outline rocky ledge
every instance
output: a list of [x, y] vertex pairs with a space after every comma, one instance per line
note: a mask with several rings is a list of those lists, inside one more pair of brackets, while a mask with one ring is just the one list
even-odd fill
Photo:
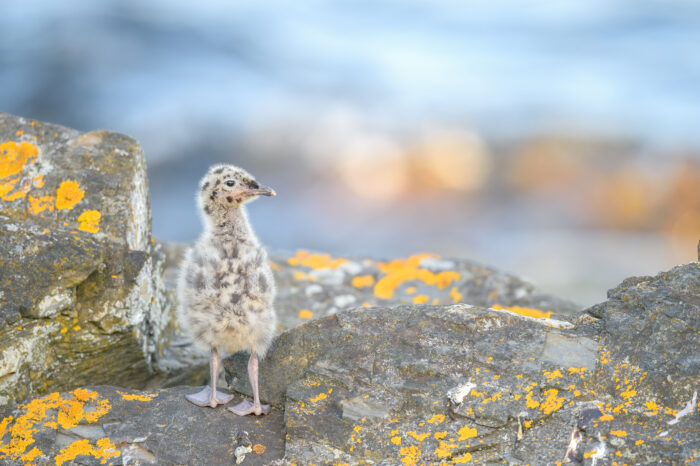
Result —
[[[692, 262], [656, 276], [628, 279], [609, 293], [609, 299], [570, 321], [463, 304], [354, 307], [283, 332], [261, 366], [262, 397], [274, 405], [273, 414], [263, 418], [238, 418], [223, 409], [197, 408], [183, 400], [192, 387], [177, 387], [146, 392], [100, 387], [51, 394], [6, 410], [0, 429], [0, 454], [8, 464], [78, 461], [83, 464], [230, 464], [238, 460], [246, 464], [435, 464], [487, 463], [550, 464], [570, 462], [589, 464], [695, 464], [700, 446], [700, 416], [698, 412], [698, 343], [700, 311], [700, 264]], [[248, 394], [244, 354], [237, 354], [224, 361], [231, 388], [239, 394]]]

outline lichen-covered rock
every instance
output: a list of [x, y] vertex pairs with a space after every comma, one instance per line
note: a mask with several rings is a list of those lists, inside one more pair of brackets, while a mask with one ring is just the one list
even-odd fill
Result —
[[[611, 292], [611, 299], [595, 308], [601, 320], [580, 315], [575, 327], [566, 321], [526, 316], [518, 312], [479, 308], [467, 305], [376, 307], [347, 310], [284, 333], [276, 342], [261, 367], [261, 397], [285, 409], [287, 459], [300, 464], [331, 462], [405, 464], [431, 463], [498, 462], [541, 464], [570, 461], [648, 464], [694, 462], [700, 445], [700, 417], [697, 413], [698, 370], [697, 366], [700, 266], [694, 262], [653, 278], [630, 279]], [[246, 356], [238, 353], [224, 362], [233, 387], [241, 393], [250, 393], [245, 370]], [[646, 331], [631, 324], [646, 321]]]
[[150, 217], [144, 156], [137, 143], [126, 136], [104, 131], [83, 132], [0, 113], [0, 300], [0, 406], [11, 400], [54, 389], [64, 389], [87, 383], [104, 383], [116, 380], [127, 386], [142, 385], [149, 377], [147, 367], [156, 351], [160, 333], [169, 319], [164, 303], [162, 279], [163, 255], [150, 239]]
[[[408, 303], [442, 305], [462, 302], [480, 306], [506, 307], [526, 315], [555, 317], [566, 320], [578, 314], [582, 308], [568, 301], [539, 292], [535, 287], [514, 276], [469, 261], [446, 259], [433, 254], [420, 254], [393, 260], [358, 259], [334, 257], [327, 254], [298, 251], [294, 253], [274, 252], [271, 263], [278, 289], [275, 305], [279, 318], [279, 332], [293, 328], [305, 322], [334, 314], [342, 310], [362, 306], [385, 306]], [[172, 371], [172, 378], [164, 383], [171, 385], [185, 381], [191, 384], [194, 380], [191, 369], [193, 365], [206, 363], [209, 354], [195, 348], [181, 335], [173, 321], [164, 348], [158, 366], [165, 371]], [[166, 245], [165, 249], [168, 257], [165, 278], [168, 288], [174, 287], [177, 270], [184, 249], [183, 245]], [[206, 368], [201, 367], [193, 372], [200, 378], [206, 379]], [[169, 295], [173, 309], [177, 304], [172, 291]]]
[[[700, 444], [697, 355], [700, 265], [693, 262], [654, 277], [631, 278], [610, 292], [610, 299], [573, 319], [561, 319], [515, 309], [491, 309], [464, 304], [375, 306], [349, 308], [284, 332], [275, 342], [260, 368], [261, 397], [274, 404], [272, 416], [240, 419], [223, 409], [201, 409], [186, 402], [183, 395], [196, 389], [187, 386], [139, 393], [106, 387], [35, 399], [3, 414], [0, 461], [73, 460], [95, 465], [103, 460], [117, 464], [233, 464], [237, 454], [247, 453], [242, 464], [460, 464], [467, 463], [552, 464], [569, 462], [591, 464], [695, 464]], [[223, 362], [232, 387], [240, 393], [250, 394], [246, 371], [247, 355], [238, 353]]]
[[77, 389], [63, 393], [55, 392], [24, 403], [2, 413], [0, 424], [0, 463], [4, 465], [46, 464], [123, 465], [232, 465], [239, 459], [244, 465], [267, 465], [284, 454], [284, 434], [283, 413], [277, 410], [262, 421], [251, 417], [238, 417], [222, 408], [217, 410], [199, 408], [185, 401], [184, 395], [196, 389], [190, 386], [147, 392], [139, 392], [104, 386]]

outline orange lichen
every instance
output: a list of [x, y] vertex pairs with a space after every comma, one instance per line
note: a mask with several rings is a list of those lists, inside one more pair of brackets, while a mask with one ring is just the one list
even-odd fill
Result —
[[[35, 399], [24, 405], [17, 406], [25, 412], [15, 419], [11, 416], [0, 421], [0, 459], [18, 460], [25, 455], [34, 455], [38, 453], [26, 450], [35, 442], [34, 436], [42, 427], [56, 429], [60, 426], [65, 429], [74, 427], [84, 420], [89, 423], [95, 422], [112, 408], [107, 399], [98, 399], [97, 393], [88, 391], [84, 389], [76, 389], [71, 393], [72, 399], [63, 399], [59, 393], [55, 392], [40, 398]], [[87, 401], [96, 403], [92, 411], [86, 412], [84, 408]], [[54, 410], [58, 410], [58, 414], [48, 414]], [[7, 444], [2, 440], [8, 435]]]
[[390, 438], [391, 443], [392, 443], [395, 445], [400, 445], [402, 441], [401, 437], [397, 436]]
[[101, 217], [101, 213], [96, 210], [86, 210], [77, 218], [80, 223], [78, 230], [85, 231], [91, 233], [96, 233], [100, 230], [99, 225]]
[[120, 456], [120, 452], [112, 442], [107, 438], [103, 438], [96, 441], [96, 446], [92, 446], [87, 438], [75, 441], [59, 452], [55, 459], [56, 466], [60, 466], [65, 462], [74, 460], [78, 456], [92, 456], [100, 460], [101, 464], [105, 464], [107, 459]]
[[68, 210], [72, 209], [75, 205], [81, 201], [84, 196], [85, 191], [81, 189], [79, 183], [71, 180], [66, 180], [61, 183], [56, 193], [56, 208], [60, 210], [68, 209]]
[[357, 276], [352, 279], [352, 286], [359, 288], [363, 288], [368, 287], [374, 285], [375, 280], [373, 275], [364, 275], [362, 276]]
[[560, 409], [562, 406], [565, 399], [564, 397], [557, 397], [558, 391], [557, 389], [550, 389], [544, 392], [547, 397], [544, 402], [542, 402], [540, 409], [547, 415]]
[[588, 451], [584, 453], [584, 458], [588, 459], [589, 458], [596, 454], [597, 454], [597, 450], [595, 449]]
[[26, 196], [26, 192], [22, 191], [23, 190], [18, 190], [11, 194], [2, 197], [2, 200], [7, 201], [14, 201], [18, 199], [22, 198]]
[[447, 433], [446, 431], [443, 431], [439, 432], [435, 432], [434, 435], [435, 439], [440, 440], [440, 439], [444, 439], [447, 435]]
[[323, 254], [309, 253], [308, 251], [298, 250], [295, 256], [289, 258], [287, 262], [292, 266], [303, 266], [315, 269], [336, 269], [349, 261], [346, 259], [340, 258], [332, 259], [329, 254]]
[[471, 462], [472, 458], [472, 457], [471, 453], [464, 453], [466, 454], [460, 456], [452, 458], [452, 462], [456, 464], [465, 464]]
[[54, 205], [55, 197], [50, 195], [40, 197], [36, 198], [30, 194], [28, 197], [29, 205], [29, 209], [30, 213], [34, 214], [38, 214], [46, 210], [53, 211], [54, 209]]
[[38, 188], [42, 188], [44, 185], [44, 176], [45, 175], [41, 174], [32, 179], [32, 182], [34, 186]]
[[15, 178], [2, 183], [0, 183], [0, 198], [3, 198], [10, 192], [15, 188], [15, 186], [20, 179], [21, 178]]
[[445, 416], [441, 414], [436, 414], [426, 421], [430, 424], [440, 423], [444, 422], [445, 418]]
[[252, 446], [254, 452], [259, 455], [264, 453], [266, 450], [266, 446], [261, 444], [256, 444]]
[[446, 458], [450, 456], [452, 450], [458, 447], [458, 444], [453, 444], [442, 441], [440, 441], [438, 446], [435, 451], [438, 458]]
[[478, 435], [477, 430], [476, 428], [469, 428], [471, 427], [465, 425], [461, 428], [460, 428], [458, 432], [459, 436], [458, 440], [461, 441], [467, 440], [467, 439], [476, 437]]
[[615, 418], [610, 414], [606, 413], [607, 414], [603, 414], [600, 418], [599, 416], [598, 421], [611, 421]]
[[526, 398], [526, 407], [530, 409], [534, 409], [539, 407], [540, 403], [537, 401], [532, 399], [532, 393], [531, 391], [527, 393]]
[[660, 411], [661, 410], [661, 406], [657, 405], [655, 401], [652, 400], [645, 403], [645, 405], [648, 411], [644, 413], [646, 415], [653, 416], [657, 415]]
[[17, 143], [13, 141], [9, 141], [0, 144], [0, 179], [17, 174], [22, 171], [27, 164], [35, 161], [38, 154], [38, 147], [31, 143], [27, 142], [23, 142]]
[[627, 432], [623, 430], [613, 430], [609, 431], [610, 434], [619, 437], [625, 437], [627, 436]]
[[558, 378], [562, 378], [563, 376], [559, 369], [552, 371], [544, 371], [544, 374], [550, 382]]
[[495, 310], [505, 310], [514, 313], [530, 317], [541, 319], [546, 318], [550, 318], [553, 312], [549, 311], [543, 311], [539, 309], [530, 308], [515, 306], [511, 306], [505, 307], [497, 304], [490, 307]]
[[417, 295], [412, 299], [413, 303], [418, 304], [422, 304], [426, 303], [429, 299], [429, 296], [421, 294], [422, 295]]
[[386, 275], [377, 281], [374, 290], [375, 296], [385, 299], [389, 299], [393, 297], [396, 290], [401, 284], [407, 281], [416, 280], [422, 281], [428, 285], [435, 286], [441, 290], [447, 288], [452, 282], [461, 278], [460, 274], [454, 271], [446, 271], [435, 273], [427, 269], [419, 268], [423, 260], [429, 258], [436, 258], [440, 256], [429, 254], [417, 254], [405, 259], [397, 259], [390, 262], [376, 264], [379, 270]]
[[326, 394], [322, 392], [315, 397], [309, 399], [310, 402], [317, 402], [323, 400], [327, 398], [327, 396]]
[[402, 455], [401, 461], [404, 465], [408, 466], [412, 466], [416, 465], [421, 454], [421, 450], [412, 444], [411, 446], [405, 447], [401, 447], [400, 452], [401, 457]]
[[457, 287], [453, 287], [450, 292], [450, 297], [452, 298], [454, 303], [458, 303], [461, 302], [463, 295], [459, 292]]
[[128, 401], [140, 401], [145, 402], [153, 400], [159, 394], [131, 394], [120, 391], [117, 391], [118, 394], [121, 395], [122, 399]]
[[298, 318], [305, 319], [311, 319], [313, 316], [313, 312], [307, 309], [301, 309], [298, 314]]
[[421, 442], [431, 435], [430, 433], [422, 433], [420, 434], [415, 431], [409, 431], [405, 433], [412, 437], [419, 442]]
[[416, 292], [416, 287], [411, 286], [411, 287], [406, 288], [405, 293], [410, 295]]

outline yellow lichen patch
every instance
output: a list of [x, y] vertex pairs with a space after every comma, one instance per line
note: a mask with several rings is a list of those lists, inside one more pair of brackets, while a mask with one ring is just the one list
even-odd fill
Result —
[[607, 413], [598, 418], [598, 421], [612, 421], [614, 418], [611, 414]]
[[377, 266], [385, 275], [377, 281], [374, 290], [375, 296], [385, 299], [389, 299], [393, 297], [396, 290], [401, 284], [407, 281], [416, 280], [422, 281], [428, 285], [433, 286], [437, 286], [441, 290], [449, 286], [452, 282], [461, 278], [460, 274], [454, 271], [446, 271], [434, 273], [427, 269], [419, 268], [422, 261], [427, 258], [436, 258], [440, 256], [429, 254], [418, 254], [405, 259], [397, 259], [390, 262], [382, 263], [377, 263]]
[[563, 377], [561, 372], [558, 369], [554, 371], [544, 371], [544, 374], [550, 382], [558, 378], [562, 378]]
[[287, 262], [291, 266], [303, 266], [315, 269], [336, 269], [349, 261], [347, 259], [339, 258], [334, 259], [328, 254], [323, 254], [309, 253], [308, 251], [301, 250], [297, 251], [295, 256], [289, 258]]
[[60, 210], [71, 210], [75, 205], [81, 201], [84, 196], [85, 191], [81, 189], [79, 183], [72, 180], [66, 180], [61, 183], [56, 193], [56, 208]]
[[27, 164], [34, 162], [38, 154], [38, 148], [34, 144], [27, 142], [23, 142], [17, 143], [13, 141], [9, 141], [0, 144], [0, 179], [17, 174], [22, 171]]
[[465, 464], [471, 462], [472, 458], [472, 457], [471, 453], [464, 453], [466, 454], [456, 457], [453, 458], [452, 461], [455, 464]]
[[645, 405], [648, 411], [644, 413], [646, 415], [653, 416], [657, 415], [660, 411], [661, 410], [661, 406], [657, 405], [655, 401], [652, 400], [645, 403]]
[[627, 432], [623, 430], [613, 430], [609, 431], [610, 434], [619, 437], [625, 437], [627, 436]]
[[453, 444], [442, 441], [440, 441], [438, 446], [435, 451], [435, 453], [438, 458], [446, 458], [451, 455], [451, 451], [458, 447], [458, 444]]
[[15, 188], [15, 186], [20, 179], [21, 178], [15, 178], [2, 183], [0, 183], [0, 198], [4, 198], [10, 192]]
[[445, 418], [446, 417], [442, 414], [436, 414], [426, 421], [430, 424], [440, 423], [444, 422]]
[[374, 276], [370, 275], [365, 275], [361, 276], [357, 276], [352, 279], [352, 286], [359, 288], [363, 288], [372, 286], [375, 282]]
[[416, 287], [411, 286], [406, 288], [405, 293], [410, 295], [416, 292]]
[[478, 435], [477, 430], [476, 428], [469, 428], [471, 427], [465, 425], [461, 428], [460, 428], [458, 432], [459, 436], [458, 440], [461, 441], [467, 440], [467, 439], [476, 437]]
[[313, 312], [307, 309], [301, 309], [298, 314], [298, 318], [305, 319], [311, 319], [313, 316]]
[[323, 392], [314, 397], [309, 399], [310, 402], [317, 402], [326, 399], [327, 397], [326, 393], [323, 393]]
[[252, 447], [254, 452], [259, 455], [264, 453], [266, 449], [266, 446], [261, 444], [256, 444]]
[[431, 435], [430, 433], [422, 433], [420, 434], [415, 431], [409, 431], [405, 433], [412, 437], [419, 442], [421, 442]]
[[31, 195], [28, 196], [29, 205], [29, 209], [30, 213], [34, 214], [38, 214], [46, 210], [53, 211], [54, 209], [54, 205], [55, 197], [50, 195], [40, 197], [36, 198]]
[[84, 231], [91, 233], [96, 233], [100, 230], [99, 225], [101, 217], [101, 213], [96, 210], [85, 210], [78, 218], [79, 223], [80, 221], [79, 230]]
[[510, 306], [506, 307], [499, 305], [493, 305], [491, 309], [499, 310], [503, 310], [522, 315], [535, 318], [542, 319], [551, 317], [552, 313], [551, 311], [543, 311], [539, 309], [530, 308], [515, 306]]
[[401, 437], [397, 436], [395, 436], [390, 439], [390, 441], [395, 445], [400, 445], [402, 441]]
[[38, 188], [42, 188], [44, 185], [45, 184], [44, 180], [44, 176], [45, 175], [41, 174], [32, 179], [32, 182], [34, 186]]
[[312, 276], [302, 271], [294, 271], [292, 275], [294, 279], [301, 281], [316, 281], [315, 277]]
[[412, 299], [413, 303], [418, 304], [422, 304], [426, 303], [429, 299], [429, 296], [421, 294], [422, 295], [417, 295]]
[[620, 393], [620, 396], [625, 399], [628, 399], [636, 395], [636, 391], [631, 385], [627, 387], [626, 391]]
[[446, 437], [447, 433], [446, 431], [443, 431], [439, 432], [435, 432], [434, 435], [435, 439], [439, 439], [437, 440], [443, 439]]
[[542, 402], [540, 409], [547, 415], [560, 409], [562, 406], [565, 399], [564, 397], [557, 397], [558, 390], [554, 389], [550, 389], [544, 392], [547, 397], [544, 402]]
[[281, 271], [281, 269], [280, 265], [275, 262], [271, 260], [268, 261], [268, 262], [270, 269], [277, 272]]
[[56, 466], [60, 466], [65, 462], [74, 460], [78, 456], [92, 456], [100, 460], [103, 465], [107, 459], [120, 456], [120, 452], [112, 442], [107, 437], [97, 440], [95, 447], [91, 445], [88, 439], [77, 440], [61, 450], [55, 459]]
[[635, 444], [636, 445], [640, 445], [644, 443], [644, 440], [640, 439], [636, 441]]
[[43, 455], [43, 452], [36, 447], [35, 447], [27, 453], [21, 456], [19, 459], [27, 464], [33, 461], [38, 457]]
[[116, 392], [121, 395], [122, 399], [128, 401], [140, 401], [145, 402], [153, 400], [159, 394], [131, 394], [119, 391]]
[[584, 453], [584, 458], [588, 459], [589, 458], [596, 454], [597, 454], [597, 450], [595, 449], [591, 450], [590, 450]]
[[454, 303], [457, 303], [461, 302], [463, 295], [459, 292], [457, 287], [453, 287], [450, 291], [450, 296], [453, 300]]
[[401, 457], [402, 455], [401, 461], [404, 465], [408, 466], [412, 466], [416, 465], [419, 458], [421, 454], [421, 450], [412, 445], [407, 447], [401, 447], [400, 452]]
[[533, 392], [529, 391], [526, 396], [526, 407], [530, 409], [534, 409], [539, 407], [540, 405], [541, 404], [537, 401], [532, 399], [532, 393]]
[[[26, 451], [35, 441], [33, 435], [43, 427], [56, 429], [60, 426], [66, 429], [74, 427], [84, 420], [89, 423], [95, 422], [112, 408], [107, 399], [98, 399], [97, 393], [88, 391], [84, 389], [77, 389], [72, 392], [72, 399], [63, 399], [57, 391], [43, 397], [35, 399], [24, 405], [17, 406], [24, 412], [15, 419], [11, 416], [4, 419], [0, 422], [0, 459], [16, 460], [27, 454], [31, 454], [32, 450]], [[95, 406], [92, 411], [86, 412], [84, 408], [86, 402], [94, 402]], [[57, 415], [48, 415], [49, 411], [58, 410]], [[7, 443], [2, 440], [7, 438]]]
[[502, 392], [499, 391], [491, 397], [483, 399], [482, 402], [484, 404], [498, 400], [502, 396]]

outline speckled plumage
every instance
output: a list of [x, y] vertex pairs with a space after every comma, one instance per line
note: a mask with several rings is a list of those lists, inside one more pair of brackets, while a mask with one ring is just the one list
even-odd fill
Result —
[[[264, 250], [249, 223], [244, 205], [250, 198], [239, 199], [237, 195], [243, 189], [257, 188], [258, 184], [251, 175], [244, 170], [231, 165], [218, 165], [211, 168], [201, 181], [197, 198], [205, 228], [201, 236], [186, 253], [181, 269], [178, 287], [180, 304], [179, 317], [181, 328], [199, 344], [229, 352], [244, 350], [254, 350], [262, 357], [272, 340], [276, 326], [276, 316], [273, 306], [275, 291], [274, 279]], [[225, 184], [232, 179], [236, 186], [230, 187]]]

